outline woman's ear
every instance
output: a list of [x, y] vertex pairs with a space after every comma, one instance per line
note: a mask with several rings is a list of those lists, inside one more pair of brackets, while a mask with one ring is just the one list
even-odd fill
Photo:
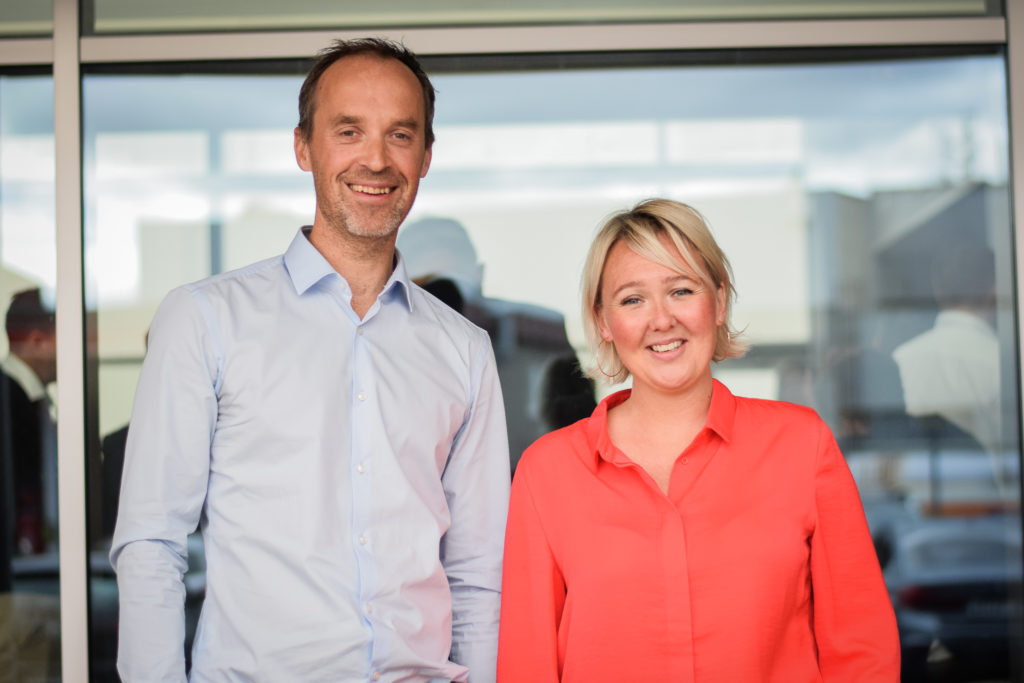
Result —
[[610, 329], [607, 324], [603, 315], [603, 311], [601, 305], [596, 305], [594, 308], [594, 313], [600, 334], [604, 341], [611, 343], [613, 339]]
[[727, 294], [724, 285], [719, 285], [715, 296], [716, 306], [716, 325], [720, 326], [725, 323], [726, 319], [727, 301]]

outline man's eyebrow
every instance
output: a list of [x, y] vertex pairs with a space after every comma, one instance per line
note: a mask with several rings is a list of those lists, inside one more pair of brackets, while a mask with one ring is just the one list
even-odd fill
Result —
[[409, 118], [403, 119], [394, 122], [393, 127], [398, 127], [407, 128], [418, 131], [421, 127], [420, 120], [413, 118]]
[[[330, 127], [336, 127], [346, 125], [359, 124], [364, 120], [360, 117], [349, 114], [339, 114], [330, 121]], [[391, 125], [392, 128], [406, 128], [411, 130], [418, 131], [422, 128], [420, 121], [415, 118], [406, 118], [394, 121]]]
[[339, 114], [330, 121], [331, 127], [359, 123], [361, 119], [355, 116], [344, 114]]

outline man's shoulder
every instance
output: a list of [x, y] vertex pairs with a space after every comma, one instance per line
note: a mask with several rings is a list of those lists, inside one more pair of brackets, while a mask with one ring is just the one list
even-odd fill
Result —
[[286, 273], [282, 255], [277, 255], [242, 267], [230, 270], [182, 285], [178, 289], [194, 294], [203, 293], [212, 296], [227, 294], [234, 290], [242, 288], [265, 287], [272, 287], [279, 286]]
[[215, 319], [222, 319], [226, 312], [238, 313], [252, 307], [251, 302], [269, 301], [273, 293], [280, 290], [287, 281], [287, 276], [280, 256], [260, 261], [247, 266], [211, 276], [173, 288], [164, 297], [154, 315], [151, 331], [162, 326], [176, 328], [193, 325], [204, 319], [204, 325]]
[[486, 331], [434, 295], [415, 284], [410, 284], [410, 295], [412, 303], [412, 317], [422, 324], [435, 325], [444, 330], [451, 336], [459, 336], [475, 340], [488, 336]]

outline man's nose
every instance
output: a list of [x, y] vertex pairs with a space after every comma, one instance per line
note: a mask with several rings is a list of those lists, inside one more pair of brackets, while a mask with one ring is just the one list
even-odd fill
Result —
[[364, 149], [363, 162], [366, 167], [373, 171], [381, 171], [388, 167], [389, 163], [389, 156], [386, 142], [383, 137], [368, 139]]

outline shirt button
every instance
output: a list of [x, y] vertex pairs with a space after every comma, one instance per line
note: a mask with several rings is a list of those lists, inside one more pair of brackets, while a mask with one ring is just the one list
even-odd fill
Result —
[[365, 537], [361, 536], [358, 538], [358, 542], [362, 545], [365, 545], [366, 541]]
[[682, 462], [684, 465], [688, 463], [688, 458], [684, 457], [682, 460]]
[[371, 604], [367, 603], [365, 606], [365, 610], [368, 614], [373, 612], [373, 607]]
[[356, 470], [357, 468], [357, 472], [361, 474], [365, 472], [365, 468], [363, 464], [358, 464]]
[[372, 677], [374, 681], [376, 681], [380, 679], [380, 673], [375, 671]]
[[364, 334], [364, 330], [362, 327], [358, 327], [360, 328], [357, 328], [357, 335], [363, 336], [362, 335]]
[[357, 395], [358, 400], [362, 401], [366, 401], [366, 396], [365, 392], [359, 392]]

